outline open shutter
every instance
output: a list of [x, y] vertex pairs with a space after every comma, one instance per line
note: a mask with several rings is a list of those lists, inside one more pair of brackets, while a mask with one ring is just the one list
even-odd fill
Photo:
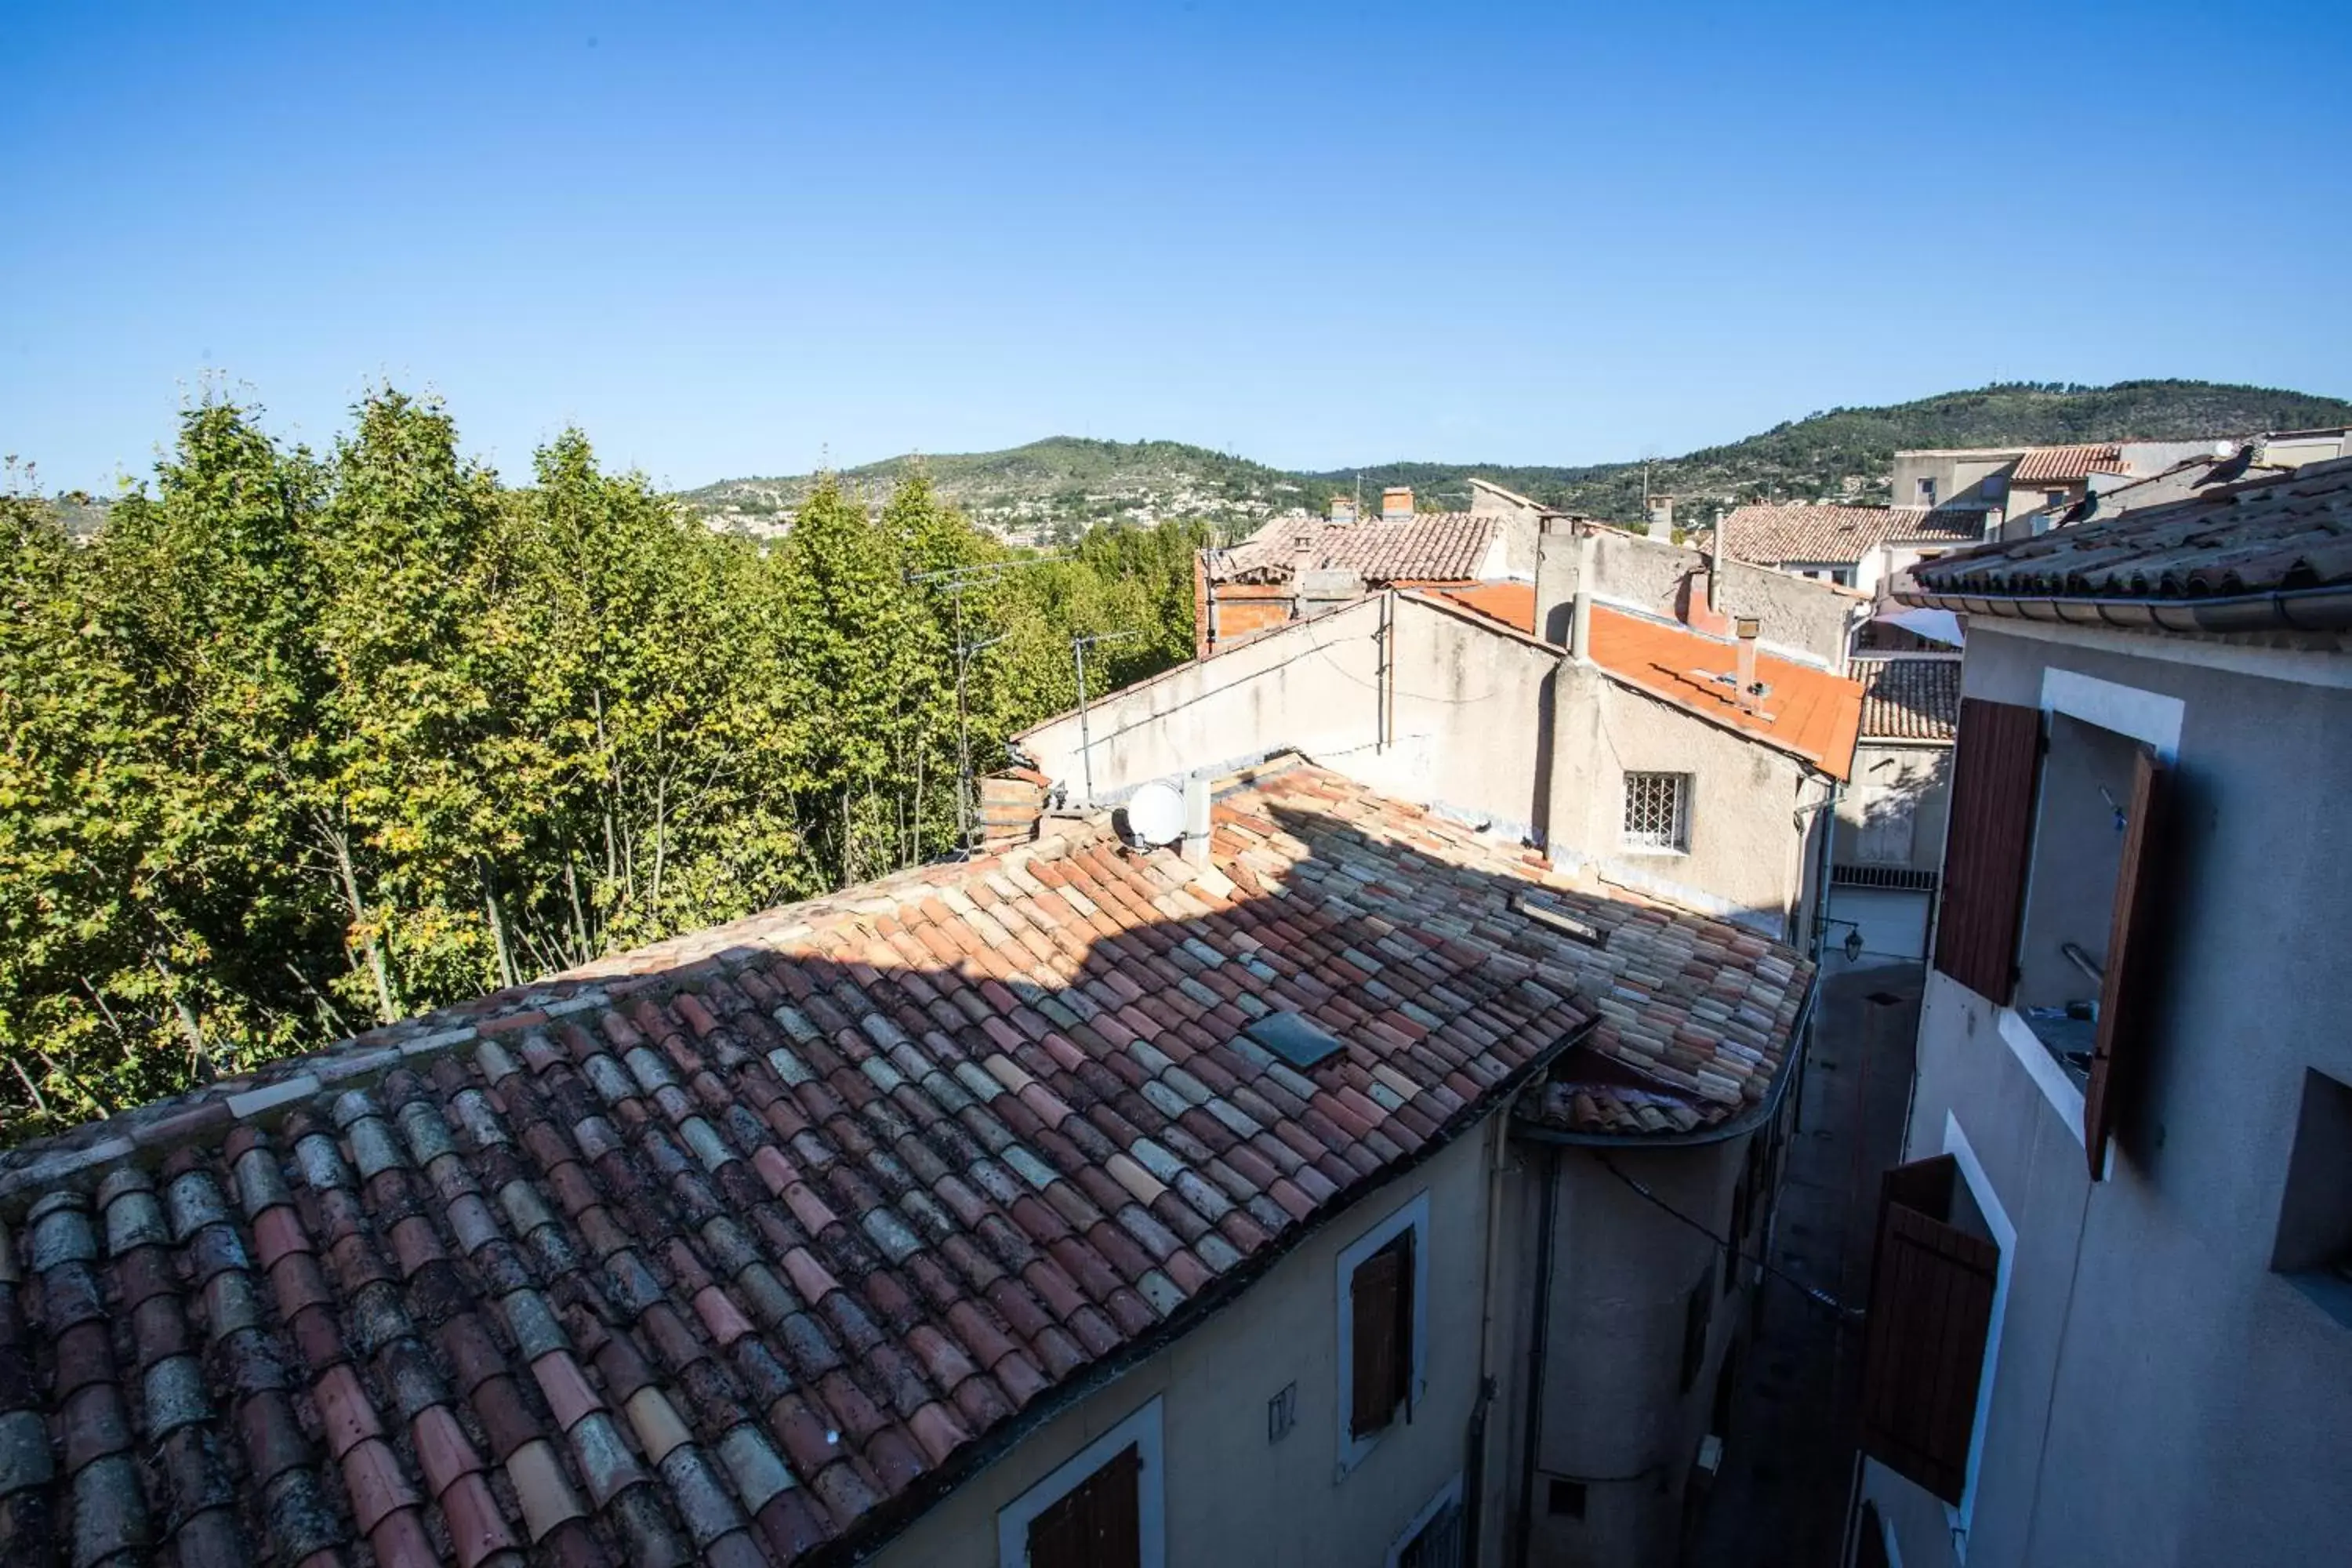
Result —
[[1958, 1165], [1946, 1154], [1898, 1167], [1885, 1173], [1865, 1336], [1861, 1424], [1863, 1451], [1952, 1504], [1965, 1495], [1970, 1446], [2000, 1261], [1999, 1247], [1948, 1223]]
[[1028, 1533], [1028, 1568], [1140, 1568], [1139, 1450], [1131, 1444], [1031, 1521]]
[[1398, 1335], [1402, 1312], [1409, 1299], [1410, 1272], [1406, 1252], [1393, 1243], [1378, 1250], [1358, 1266], [1350, 1279], [1351, 1345], [1351, 1392], [1349, 1433], [1361, 1438], [1388, 1426], [1403, 1394], [1398, 1363], [1409, 1358]]
[[2158, 979], [2168, 772], [2145, 746], [2138, 752], [2106, 951], [2094, 1058], [2084, 1098], [2084, 1138], [2093, 1181], [2102, 1178], [2105, 1143], [2113, 1131], [2119, 1101], [2127, 1095], [2135, 1071], [2144, 1062], [2154, 1019], [2154, 994]]
[[2015, 956], [2030, 849], [2033, 801], [2040, 753], [2040, 713], [2035, 709], [1964, 698], [1958, 726], [1934, 967], [1995, 1003], [2007, 1005], [2013, 993]]

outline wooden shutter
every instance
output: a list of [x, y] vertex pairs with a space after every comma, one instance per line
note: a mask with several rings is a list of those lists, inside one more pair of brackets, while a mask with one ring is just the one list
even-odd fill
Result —
[[1946, 1154], [1885, 1173], [1866, 1327], [1861, 1420], [1863, 1451], [1955, 1505], [1965, 1494], [1969, 1450], [2000, 1262], [1999, 1247], [1948, 1224], [1958, 1165]]
[[1140, 1568], [1139, 1450], [1131, 1444], [1031, 1521], [1028, 1532], [1029, 1568]]
[[2041, 740], [2039, 710], [2030, 708], [1964, 698], [1958, 734], [1934, 967], [1995, 1003], [2007, 1005], [2013, 993], [2016, 946], [2024, 892]]
[[2111, 919], [2093, 1063], [2084, 1099], [2084, 1132], [2092, 1180], [2102, 1179], [2105, 1147], [2113, 1131], [2118, 1105], [2128, 1094], [2136, 1070], [2145, 1060], [2155, 1016], [2155, 993], [2158, 977], [2168, 771], [2145, 746], [2136, 757], [2134, 784]]
[[1412, 1234], [1409, 1229], [1360, 1263], [1350, 1279], [1351, 1367], [1350, 1435], [1360, 1438], [1387, 1426], [1409, 1393], [1411, 1355], [1412, 1269]]

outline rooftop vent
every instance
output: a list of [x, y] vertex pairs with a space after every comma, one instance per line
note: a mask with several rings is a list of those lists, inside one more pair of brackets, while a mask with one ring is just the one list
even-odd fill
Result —
[[1513, 899], [1511, 906], [1515, 911], [1536, 922], [1581, 943], [1597, 948], [1605, 948], [1607, 932], [1597, 924], [1575, 915], [1553, 902], [1522, 895]]
[[1342, 1051], [1344, 1047], [1338, 1039], [1294, 1011], [1280, 1011], [1255, 1019], [1243, 1030], [1247, 1037], [1296, 1068], [1311, 1068]]

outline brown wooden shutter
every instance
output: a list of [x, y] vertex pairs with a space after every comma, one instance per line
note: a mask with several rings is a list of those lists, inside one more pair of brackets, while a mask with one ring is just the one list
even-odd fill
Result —
[[1947, 1154], [1898, 1167], [1885, 1173], [1866, 1329], [1861, 1418], [1863, 1451], [1950, 1503], [1958, 1504], [1965, 1494], [1969, 1456], [2000, 1261], [1998, 1246], [1948, 1224], [1958, 1173], [1956, 1160]]
[[2039, 710], [2031, 708], [1964, 698], [1958, 726], [1934, 967], [1995, 1003], [2007, 1005], [2013, 993], [2016, 947], [2026, 878], [2041, 740]]
[[1028, 1532], [1029, 1568], [1140, 1568], [1139, 1450], [1131, 1444], [1031, 1521]]
[[1410, 1374], [1411, 1234], [1409, 1230], [1360, 1262], [1350, 1279], [1351, 1358], [1350, 1435], [1359, 1438], [1387, 1426], [1406, 1394]]
[[2160, 965], [2159, 925], [2163, 909], [2164, 839], [2168, 773], [2145, 746], [2138, 752], [2106, 951], [2095, 1050], [2084, 1107], [2084, 1141], [2092, 1180], [2102, 1179], [2105, 1147], [2114, 1130], [2118, 1105], [2128, 1095], [2137, 1068], [2145, 1061], [2155, 1015], [2155, 994]]

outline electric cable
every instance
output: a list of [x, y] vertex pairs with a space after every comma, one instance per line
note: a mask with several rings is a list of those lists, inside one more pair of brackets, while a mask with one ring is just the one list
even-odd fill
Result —
[[1605, 1154], [1598, 1156], [1601, 1164], [1639, 1195], [1693, 1230], [1800, 1292], [1807, 1300], [1843, 1321], [1859, 1321], [1866, 1315], [1862, 1309], [1849, 1306], [1822, 1289], [1792, 1277], [1759, 1255], [1746, 1253], [1721, 1236], [1657, 1195], [1647, 1185], [1618, 1168]]

